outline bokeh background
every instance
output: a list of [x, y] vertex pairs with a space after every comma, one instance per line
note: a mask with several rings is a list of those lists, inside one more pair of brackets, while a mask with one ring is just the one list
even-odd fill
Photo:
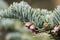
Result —
[[[45, 8], [49, 10], [53, 10], [57, 5], [60, 5], [60, 0], [24, 0], [25, 1], [29, 3], [33, 8]], [[6, 0], [5, 0], [9, 5], [13, 3], [14, 2], [19, 2], [23, 0]]]

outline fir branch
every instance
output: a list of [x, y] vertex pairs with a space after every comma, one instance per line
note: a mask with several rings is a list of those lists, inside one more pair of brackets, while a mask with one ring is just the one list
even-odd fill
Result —
[[[51, 11], [45, 10], [47, 9], [41, 9], [41, 11], [38, 7], [38, 9], [31, 8], [31, 6], [27, 3], [23, 1], [19, 2], [21, 3], [15, 3], [15, 1], [12, 5], [11, 4], [9, 8], [4, 10], [0, 11], [0, 17], [5, 18], [9, 18], [18, 19], [24, 22], [25, 23], [27, 21], [29, 21], [33, 23], [36, 27], [41, 28], [44, 22], [48, 23], [52, 26], [51, 27], [55, 25], [55, 24], [59, 24], [60, 22], [60, 18], [59, 20], [60, 14], [58, 13], [60, 13], [59, 9], [54, 10], [53, 12]], [[56, 15], [56, 13], [57, 13], [57, 14]]]

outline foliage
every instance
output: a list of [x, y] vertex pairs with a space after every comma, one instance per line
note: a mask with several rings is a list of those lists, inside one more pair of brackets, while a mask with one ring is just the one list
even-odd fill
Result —
[[[44, 22], [49, 23], [51, 27], [54, 26], [55, 24], [59, 24], [60, 19], [59, 19], [59, 9], [58, 8], [54, 10], [53, 12], [52, 11], [49, 11], [45, 9], [39, 9], [39, 8], [38, 9], [32, 8], [29, 4], [23, 1], [21, 1], [20, 3], [16, 3], [14, 2], [12, 5], [10, 5], [10, 7], [8, 9], [3, 10], [0, 12], [0, 17], [2, 17], [2, 18], [13, 18], [13, 19], [18, 19], [22, 21], [25, 23], [26, 21], [29, 21], [32, 22], [36, 27], [41, 28]], [[58, 14], [57, 13], [58, 13]], [[57, 14], [57, 15], [56, 15]]]
[[21, 40], [21, 36], [20, 33], [10, 33], [6, 36], [6, 40]]
[[[53, 11], [49, 11], [46, 9], [41, 9], [37, 8], [37, 9], [31, 7], [27, 2], [22, 1], [19, 3], [14, 2], [13, 4], [8, 7], [10, 8], [5, 9], [0, 11], [0, 17], [3, 18], [10, 18], [6, 21], [9, 21], [9, 19], [16, 19], [20, 20], [24, 23], [28, 21], [29, 21], [35, 25], [35, 27], [39, 28], [40, 30], [42, 28], [43, 24], [44, 23], [48, 23], [49, 24], [48, 29], [50, 27], [54, 27], [56, 25], [60, 24], [60, 17], [59, 19], [60, 15], [60, 7], [58, 7], [54, 10]], [[5, 21], [7, 20], [2, 20], [1, 23], [4, 22], [6, 24], [4, 25], [8, 25], [5, 27], [9, 26], [7, 27], [13, 27], [11, 26], [12, 25], [12, 21], [8, 22]], [[9, 24], [11, 23], [11, 25]], [[12, 34], [11, 33], [11, 35], [12, 35]], [[19, 40], [20, 40], [20, 39], [19, 38]]]

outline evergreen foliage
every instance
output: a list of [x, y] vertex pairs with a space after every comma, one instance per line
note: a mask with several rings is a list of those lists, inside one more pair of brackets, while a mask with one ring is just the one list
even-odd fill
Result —
[[[40, 30], [43, 26], [43, 23], [48, 23], [49, 24], [48, 28], [51, 28], [55, 26], [55, 25], [59, 25], [60, 23], [60, 17], [59, 19], [60, 15], [60, 6], [58, 6], [55, 10], [51, 11], [49, 11], [46, 9], [41, 9], [37, 8], [37, 9], [31, 7], [27, 2], [22, 1], [19, 3], [14, 2], [13, 4], [9, 6], [9, 8], [1, 10], [0, 13], [0, 18], [1, 16], [0, 21], [1, 26], [5, 26], [6, 24], [6, 27], [7, 29], [12, 27], [12, 25], [14, 29], [13, 23], [14, 22], [9, 19], [18, 19], [22, 21], [24, 23], [28, 21], [29, 21], [35, 25], [35, 27], [39, 28]], [[9, 34], [8, 33], [9, 39], [7, 40], [20, 40], [20, 34], [18, 35], [19, 34], [16, 35], [13, 33]], [[4, 22], [5, 24], [3, 24]], [[3, 19], [4, 18], [6, 19]], [[8, 18], [8, 19], [7, 20], [7, 18]], [[7, 23], [7, 21], [8, 21], [8, 22]]]
[[52, 12], [53, 11], [49, 11], [46, 9], [38, 9], [40, 8], [36, 9], [31, 7], [27, 2], [22, 1], [19, 3], [15, 3], [15, 1], [12, 5], [11, 4], [9, 8], [4, 10], [0, 11], [0, 17], [5, 18], [9, 18], [18, 19], [24, 22], [25, 23], [27, 21], [29, 21], [33, 23], [36, 27], [41, 28], [43, 24], [44, 22], [45, 24], [45, 22], [50, 24], [51, 27], [55, 25], [55, 24], [59, 24], [60, 19], [59, 18], [60, 14], [59, 16], [59, 8], [57, 8]]
[[21, 40], [21, 36], [20, 33], [10, 33], [6, 36], [6, 40]]

